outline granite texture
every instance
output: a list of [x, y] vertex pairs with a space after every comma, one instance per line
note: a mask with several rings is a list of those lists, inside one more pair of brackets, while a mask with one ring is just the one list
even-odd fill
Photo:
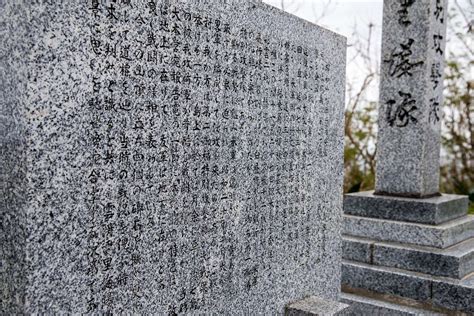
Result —
[[422, 199], [418, 199], [399, 197], [374, 195], [373, 191], [358, 192], [344, 195], [344, 214], [376, 218], [420, 223], [424, 224], [437, 225], [462, 216], [467, 215], [469, 201], [467, 196], [446, 194], [434, 197]]
[[372, 262], [373, 249], [375, 241], [369, 239], [357, 238], [350, 236], [343, 236], [342, 243], [342, 255], [343, 259], [354, 261], [367, 263], [371, 264]]
[[348, 289], [360, 289], [412, 299], [419, 301], [425, 301], [431, 299], [431, 283], [429, 279], [425, 278], [413, 278], [410, 274], [398, 270], [392, 271], [393, 268], [377, 267], [371, 265], [360, 263], [356, 263], [343, 260], [341, 282], [343, 290]]
[[340, 302], [327, 300], [315, 296], [311, 296], [304, 299], [287, 305], [285, 311], [285, 316], [324, 316], [349, 315], [348, 313], [351, 309], [349, 305]]
[[369, 218], [349, 215], [344, 215], [343, 226], [343, 234], [358, 237], [368, 238], [379, 241], [387, 241], [435, 247], [436, 248], [445, 248], [468, 239], [474, 237], [474, 216], [470, 215], [435, 226], [422, 224], [395, 221]]
[[393, 295], [418, 301], [421, 304], [426, 304], [426, 309], [438, 309], [445, 310], [451, 314], [464, 312], [469, 314], [474, 313], [474, 274], [462, 280], [448, 278], [431, 276], [415, 272], [411, 272], [394, 268], [382, 267], [378, 267], [361, 263], [343, 261], [342, 270], [342, 287], [345, 292], [352, 292], [358, 289], [368, 290], [377, 293]]
[[474, 271], [474, 238], [472, 238], [444, 249], [422, 246], [385, 242], [380, 242], [364, 238], [359, 238], [347, 236], [343, 236], [343, 258], [348, 260], [384, 266], [397, 268], [424, 273], [436, 276], [443, 276], [460, 279]]
[[0, 0], [0, 93], [1, 193], [2, 292], [0, 314], [283, 314], [285, 305], [311, 295], [336, 300], [340, 290], [340, 227], [342, 216], [343, 140], [346, 40], [340, 36], [257, 1], [156, 1], [142, 0], [112, 1], [48, 1]]
[[347, 293], [341, 293], [340, 301], [346, 304], [349, 304], [351, 308], [349, 315], [353, 316], [384, 315], [397, 316], [420, 315], [428, 315], [432, 316], [439, 315], [445, 315], [447, 314], [429, 311], [423, 309], [389, 302], [371, 297], [369, 297]]
[[433, 302], [435, 305], [454, 310], [458, 310], [469, 313], [469, 315], [474, 314], [474, 274], [469, 277], [456, 284], [444, 282], [435, 282], [433, 285]]
[[442, 119], [444, 53], [446, 34], [447, 10], [447, 0], [430, 0], [402, 1], [384, 0], [382, 40], [381, 71], [379, 106], [376, 179], [375, 190], [376, 194], [416, 197], [430, 196], [439, 193], [440, 120]]
[[424, 273], [436, 276], [442, 276], [460, 279], [474, 271], [474, 237], [468, 240], [445, 249], [440, 249], [428, 247], [402, 245], [400, 244], [390, 244], [376, 243], [374, 246], [373, 259], [373, 264], [397, 268]]

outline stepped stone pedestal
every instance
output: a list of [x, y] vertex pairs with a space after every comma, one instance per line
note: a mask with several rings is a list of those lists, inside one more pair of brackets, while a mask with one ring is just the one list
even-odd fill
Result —
[[[461, 196], [445, 195], [428, 199], [413, 199], [377, 196], [369, 192], [347, 194], [344, 200], [343, 253], [342, 276], [342, 302], [355, 304], [352, 309], [356, 315], [358, 310], [365, 311], [365, 315], [389, 313], [394, 315], [447, 314], [455, 312], [474, 313], [474, 216], [467, 215], [467, 197]], [[394, 210], [386, 213], [381, 205], [386, 205], [388, 210], [391, 202]], [[435, 217], [444, 218], [442, 222], [429, 224]], [[403, 214], [401, 205], [409, 205], [411, 209], [406, 208], [407, 214]], [[400, 220], [406, 215], [414, 218]], [[427, 216], [432, 211], [436, 216]]]
[[342, 303], [329, 300], [314, 296], [311, 296], [304, 299], [287, 305], [285, 309], [285, 316], [334, 316], [351, 315], [352, 307], [347, 304]]
[[443, 59], [446, 36], [447, 0], [388, 1], [384, 0], [382, 59], [379, 110], [379, 130], [377, 148], [377, 165], [375, 191], [347, 194], [344, 200], [343, 254], [342, 277], [342, 302], [352, 304], [352, 315], [393, 315], [474, 314], [474, 216], [467, 216], [468, 197], [439, 193], [440, 109], [442, 105]]

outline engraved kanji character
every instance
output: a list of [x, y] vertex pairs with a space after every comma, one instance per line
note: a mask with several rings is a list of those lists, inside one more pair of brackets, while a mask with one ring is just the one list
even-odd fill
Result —
[[399, 0], [401, 9], [396, 12], [399, 14], [399, 18], [398, 22], [402, 25], [407, 26], [411, 24], [411, 21], [409, 21], [408, 16], [408, 8], [416, 1], [414, 0]]
[[178, 20], [176, 21], [181, 21], [180, 16], [179, 17], [180, 12], [175, 6], [171, 12], [171, 16], [172, 18]]
[[422, 65], [424, 61], [419, 61], [415, 62], [410, 60], [412, 53], [411, 47], [414, 42], [414, 40], [410, 38], [405, 43], [401, 43], [399, 49], [394, 49], [391, 54], [390, 58], [383, 61], [389, 63], [389, 74], [392, 76], [400, 77], [405, 75], [412, 76], [412, 71], [414, 68]]
[[439, 122], [440, 118], [439, 115], [440, 105], [438, 101], [438, 97], [436, 97], [430, 99], [430, 104], [429, 121], [434, 123]]
[[435, 49], [436, 53], [438, 53], [441, 55], [443, 54], [443, 50], [441, 48], [443, 37], [443, 36], [438, 33], [433, 35], [433, 47], [431, 48]]
[[438, 21], [439, 20], [443, 25], [444, 21], [444, 17], [443, 10], [444, 12], [443, 6], [441, 2], [441, 0], [436, 0], [436, 5], [434, 13], [434, 15]]
[[113, 4], [112, 1], [109, 6], [106, 7], [106, 11], [107, 11], [106, 17], [110, 19], [118, 20], [116, 9]]
[[396, 100], [390, 100], [386, 102], [387, 107], [386, 110], [386, 119], [390, 126], [404, 127], [408, 125], [410, 122], [414, 124], [418, 122], [416, 117], [413, 116], [413, 112], [415, 112], [419, 109], [416, 106], [416, 101], [412, 99], [412, 95], [409, 93], [405, 93], [399, 90], [399, 94], [402, 99], [398, 104]]
[[92, 36], [91, 36], [90, 40], [93, 52], [97, 55], [101, 55], [101, 41], [99, 39]]
[[431, 66], [431, 73], [430, 77], [433, 84], [433, 90], [434, 90], [438, 87], [439, 81], [439, 80], [442, 76], [441, 72], [440, 71], [440, 64], [438, 61], [437, 63], [433, 63]]

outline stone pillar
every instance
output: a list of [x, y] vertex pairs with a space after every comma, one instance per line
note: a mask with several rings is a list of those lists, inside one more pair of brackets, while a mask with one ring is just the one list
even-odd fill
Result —
[[441, 109], [442, 101], [443, 63], [446, 35], [446, 1], [418, 0], [384, 1], [383, 35], [379, 115], [379, 130], [377, 156], [376, 194], [415, 197], [435, 196], [439, 194], [439, 166]]
[[342, 276], [343, 302], [352, 304], [354, 312], [360, 311], [364, 314], [425, 314], [427, 310], [444, 314], [456, 313], [460, 311], [471, 314], [474, 310], [474, 216], [467, 215], [468, 198], [464, 196], [439, 193], [439, 172], [440, 128], [443, 82], [443, 58], [446, 36], [447, 0], [385, 0], [384, 6], [379, 117], [379, 131], [377, 153], [376, 186], [375, 191], [347, 194], [344, 199], [343, 255]]

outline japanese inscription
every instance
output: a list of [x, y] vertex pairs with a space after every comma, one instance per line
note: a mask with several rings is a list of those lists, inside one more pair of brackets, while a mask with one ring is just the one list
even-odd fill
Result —
[[[418, 116], [424, 111], [422, 103], [428, 102], [429, 111], [426, 116], [429, 122], [437, 123], [440, 119], [440, 100], [439, 96], [441, 84], [442, 73], [441, 66], [442, 62], [438, 60], [438, 56], [443, 56], [444, 52], [444, 37], [443, 33], [444, 15], [444, 5], [442, 0], [437, 0], [431, 13], [434, 27], [435, 30], [428, 36], [428, 48], [433, 54], [432, 61], [428, 63], [428, 68], [424, 65], [427, 60], [414, 51], [419, 50], [425, 45], [423, 40], [409, 36], [413, 21], [410, 18], [410, 12], [415, 9], [415, 0], [399, 0], [396, 12], [399, 27], [401, 32], [408, 35], [405, 39], [403, 37], [400, 43], [390, 51], [389, 56], [382, 61], [388, 65], [387, 73], [389, 77], [400, 80], [420, 78], [426, 70], [429, 74], [430, 85], [429, 90], [433, 91], [427, 101], [423, 101], [412, 98], [413, 92], [405, 89], [404, 91], [399, 90], [397, 94], [392, 96], [389, 100], [385, 102], [386, 107], [385, 111], [386, 113], [385, 118], [389, 126], [400, 128], [408, 126], [412, 124], [416, 125], [419, 120]], [[427, 10], [422, 4], [418, 7]]]
[[436, 0], [435, 9], [433, 14], [435, 23], [434, 24], [436, 31], [433, 35], [432, 49], [435, 53], [436, 58], [432, 61], [430, 69], [430, 78], [433, 94], [429, 101], [429, 122], [436, 124], [440, 121], [440, 114], [442, 87], [441, 81], [443, 76], [441, 67], [444, 54], [444, 39], [443, 33], [445, 30], [444, 19], [445, 21], [444, 12], [444, 7], [443, 0]]
[[377, 165], [375, 193], [398, 196], [426, 197], [439, 193], [439, 166], [440, 122], [442, 118], [443, 98], [443, 60], [446, 36], [446, 22], [447, 0], [384, 0], [380, 93]]
[[399, 16], [398, 21], [401, 25], [406, 26], [411, 24], [411, 22], [409, 16], [409, 9], [413, 4], [416, 0], [399, 0], [399, 4], [400, 8], [397, 12]]
[[[325, 238], [325, 232], [317, 232], [314, 222], [316, 199], [314, 192], [322, 189], [312, 178], [317, 177], [317, 161], [328, 157], [328, 133], [334, 113], [329, 98], [333, 81], [328, 75], [333, 71], [325, 53], [300, 41], [280, 40], [261, 30], [234, 23], [229, 18], [208, 14], [191, 5], [175, 2], [111, 1], [93, 1], [90, 7], [91, 93], [87, 106], [90, 116], [89, 140], [92, 148], [87, 179], [89, 184], [88, 201], [90, 216], [99, 223], [90, 234], [89, 274], [103, 277], [103, 285], [91, 285], [87, 304], [90, 312], [109, 306], [116, 306], [120, 298], [118, 293], [155, 291], [160, 312], [171, 314], [203, 312], [217, 296], [235, 297], [238, 293], [255, 291], [263, 286], [272, 272], [312, 267], [322, 261], [323, 250], [313, 238]], [[153, 266], [153, 284], [146, 287], [137, 275]], [[157, 246], [155, 254], [142, 251], [151, 241]], [[283, 266], [278, 264], [278, 258], [288, 251], [292, 253]]]
[[400, 44], [400, 48], [393, 50], [389, 59], [385, 60], [385, 62], [389, 63], [389, 74], [396, 77], [411, 76], [413, 69], [422, 65], [424, 61], [414, 61], [410, 60], [411, 56], [413, 53], [411, 49], [412, 44], [414, 43], [414, 39], [410, 38], [405, 42]]
[[397, 101], [393, 100], [389, 100], [387, 103], [387, 120], [390, 126], [404, 127], [411, 123], [416, 124], [418, 121], [414, 114], [418, 109], [415, 101], [410, 93], [399, 91], [398, 95], [402, 98], [397, 105]]

